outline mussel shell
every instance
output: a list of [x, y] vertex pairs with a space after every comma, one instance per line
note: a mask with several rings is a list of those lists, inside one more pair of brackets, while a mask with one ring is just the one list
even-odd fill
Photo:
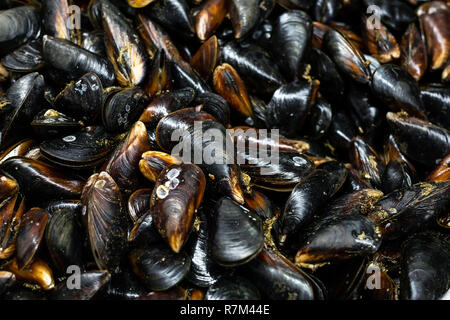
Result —
[[420, 89], [420, 94], [421, 100], [425, 109], [426, 114], [431, 122], [450, 130], [450, 121], [448, 115], [450, 112], [450, 90], [448, 86], [444, 86], [439, 84], [429, 84], [431, 85], [422, 86]]
[[230, 17], [233, 27], [234, 35], [236, 39], [241, 39], [245, 38], [254, 27], [258, 23], [260, 15], [259, 0], [229, 0], [229, 13]]
[[144, 48], [139, 36], [135, 30], [128, 22], [120, 10], [107, 0], [101, 0], [101, 8], [103, 27], [105, 34], [105, 42], [107, 55], [110, 62], [114, 67], [116, 78], [119, 83], [123, 86], [136, 86], [142, 83], [145, 79], [146, 71], [147, 59]]
[[337, 0], [317, 0], [314, 9], [314, 20], [323, 23], [327, 23], [331, 20], [334, 20], [338, 14], [342, 6], [342, 5], [341, 1]]
[[107, 133], [104, 127], [100, 126], [96, 126], [94, 127], [86, 127], [75, 133], [64, 137], [60, 137], [50, 140], [43, 141], [40, 145], [41, 154], [49, 160], [59, 165], [70, 167], [92, 167], [105, 160], [105, 158], [114, 148], [116, 144], [115, 136]]
[[21, 191], [27, 199], [27, 203], [31, 205], [59, 199], [76, 199], [80, 197], [84, 183], [82, 179], [58, 168], [43, 162], [36, 160], [29, 159], [21, 157], [13, 157], [2, 163], [1, 168], [15, 179], [18, 183]]
[[350, 147], [352, 139], [357, 136], [357, 132], [353, 121], [344, 111], [340, 110], [333, 113], [332, 120], [329, 129], [328, 133], [328, 137], [333, 146], [347, 151]]
[[268, 106], [266, 121], [269, 128], [278, 128], [281, 134], [289, 138], [295, 136], [302, 128], [306, 120], [306, 118], [311, 108], [315, 102], [319, 83], [317, 80], [310, 83], [303, 81], [293, 82], [283, 86], [276, 90]]
[[230, 108], [228, 102], [221, 96], [217, 94], [209, 92], [205, 92], [207, 93], [202, 93], [197, 95], [194, 101], [195, 105], [202, 105], [202, 110], [210, 114], [218, 121], [224, 126], [227, 127], [230, 122]]
[[193, 232], [186, 246], [186, 252], [191, 258], [191, 266], [186, 278], [193, 284], [200, 287], [209, 287], [217, 282], [226, 272], [213, 260], [211, 250], [211, 218], [206, 214], [204, 209], [199, 211], [197, 216], [200, 224], [198, 231], [193, 231]]
[[129, 196], [127, 208], [128, 208], [128, 213], [133, 222], [136, 223], [139, 219], [141, 217], [149, 210], [150, 198], [153, 189], [147, 188], [142, 188], [144, 189], [139, 189]]
[[133, 228], [129, 231], [128, 238], [128, 242], [135, 246], [139, 247], [139, 245], [146, 245], [155, 243], [159, 243], [163, 240], [155, 225], [155, 222], [151, 214], [149, 208], [134, 224]]
[[[46, 35], [43, 36], [43, 56], [46, 63], [58, 70], [64, 73], [65, 76], [72, 80], [78, 79], [87, 73], [92, 72], [96, 74], [101, 80], [104, 87], [111, 86], [115, 80], [113, 65], [108, 61], [102, 57], [80, 47], [67, 40], [54, 38]], [[64, 56], [64, 60], [60, 58]]]
[[404, 163], [396, 161], [390, 161], [387, 165], [383, 174], [381, 188], [386, 194], [392, 192], [397, 189], [403, 189], [401, 188], [411, 187], [413, 183], [413, 176], [408, 166]]
[[264, 248], [262, 252], [252, 261], [244, 267], [246, 275], [260, 291], [264, 295], [273, 300], [325, 300], [325, 290], [319, 280], [316, 279], [294, 265], [287, 259], [269, 248]]
[[74, 17], [71, 16], [72, 12], [69, 7], [73, 1], [65, 0], [44, 0], [42, 10], [43, 26], [45, 30], [45, 34], [56, 38], [60, 38], [70, 40], [79, 45], [80, 39], [80, 35], [79, 30], [74, 28], [70, 30], [68, 22]]
[[204, 41], [211, 37], [216, 30], [220, 25], [225, 18], [228, 12], [227, 3], [228, 5], [228, 0], [210, 0], [208, 1], [203, 1], [195, 18], [195, 26], [196, 34], [199, 40]]
[[83, 255], [83, 246], [82, 246], [84, 235], [81, 224], [81, 204], [78, 202], [68, 202], [50, 205], [47, 209], [51, 213], [46, 231], [45, 238], [49, 254], [56, 269], [60, 273], [65, 274], [69, 266], [74, 265], [84, 268]]
[[297, 265], [322, 263], [331, 261], [348, 259], [357, 256], [366, 256], [375, 253], [379, 248], [381, 244], [381, 235], [377, 229], [376, 224], [369, 218], [359, 214], [355, 215], [350, 215], [331, 217], [317, 222], [304, 236], [304, 241], [298, 250], [295, 259]]
[[17, 263], [17, 259], [13, 259], [6, 265], [6, 269], [14, 273], [17, 279], [26, 282], [38, 285], [42, 289], [46, 291], [53, 289], [55, 285], [54, 279], [50, 268], [44, 260], [37, 258], [29, 265], [23, 269], [19, 269]]
[[448, 271], [450, 267], [450, 260], [449, 241], [437, 234], [429, 233], [422, 233], [410, 238], [403, 246], [402, 251], [402, 262], [401, 260], [402, 271], [400, 281], [400, 298], [410, 300], [432, 300], [439, 299], [449, 288], [449, 282], [450, 280]]
[[35, 254], [38, 250], [46, 228], [48, 220], [48, 213], [44, 209], [38, 208], [32, 208], [23, 215], [21, 220], [16, 242], [16, 253], [18, 268], [22, 269], [30, 264]]
[[87, 123], [94, 123], [99, 116], [102, 104], [102, 93], [103, 89], [101, 80], [95, 73], [91, 72], [84, 75], [78, 80], [68, 85], [64, 90], [59, 93], [54, 102], [54, 107], [60, 111], [68, 115], [82, 120]]
[[275, 55], [279, 60], [280, 66], [290, 81], [294, 80], [299, 71], [301, 62], [312, 36], [312, 22], [310, 17], [305, 12], [297, 10], [291, 10], [280, 15], [275, 23], [272, 37], [273, 51]]
[[102, 31], [98, 30], [93, 30], [95, 31], [86, 32], [82, 34], [82, 38], [81, 47], [93, 53], [101, 56], [105, 56], [106, 55], [106, 51], [104, 39], [104, 34]]
[[66, 136], [81, 129], [83, 125], [83, 123], [65, 115], [53, 109], [48, 109], [41, 111], [36, 115], [31, 123], [31, 126], [33, 130], [40, 139], [47, 139], [52, 138], [56, 136]]
[[0, 12], [0, 56], [30, 40], [38, 38], [41, 32], [40, 17], [38, 10], [31, 6], [21, 6]]
[[150, 202], [150, 211], [156, 226], [161, 235], [170, 246], [174, 252], [179, 252], [185, 243], [191, 230], [194, 216], [202, 201], [206, 183], [205, 177], [201, 169], [197, 165], [187, 163], [185, 164], [176, 164], [170, 165], [163, 170], [156, 181]]
[[438, 216], [449, 208], [450, 200], [450, 196], [448, 192], [450, 188], [450, 182], [447, 181], [443, 182], [423, 182], [415, 184], [410, 187], [397, 190], [380, 199], [375, 205], [374, 210], [367, 215], [378, 224], [380, 231], [383, 235], [383, 239], [388, 240], [394, 240], [405, 237], [413, 232], [417, 232], [430, 227], [435, 221]]
[[305, 125], [305, 134], [312, 139], [317, 140], [323, 137], [327, 132], [331, 124], [333, 114], [332, 107], [326, 100], [322, 98], [318, 98], [316, 103], [312, 107], [310, 111], [309, 120]]
[[163, 291], [171, 288], [178, 284], [187, 274], [189, 270], [191, 262], [190, 258], [185, 252], [175, 253], [165, 244], [156, 244], [143, 249], [135, 249], [130, 254], [131, 263], [134, 271], [144, 283], [148, 289], [156, 291]]
[[380, 8], [378, 12], [382, 22], [387, 26], [392, 29], [399, 31], [401, 30], [416, 19], [416, 15], [413, 9], [408, 3], [400, 0], [363, 0], [364, 8], [371, 6], [376, 6]]
[[12, 272], [6, 271], [0, 271], [0, 294], [3, 298], [3, 293], [9, 289], [9, 288], [13, 287], [16, 282], [16, 278], [14, 274]]
[[175, 89], [179, 89], [183, 88], [190, 87], [201, 93], [212, 91], [209, 86], [196, 70], [192, 68], [189, 64], [185, 63], [178, 63], [172, 60], [170, 70], [171, 70], [171, 74], [173, 81], [173, 85]]
[[90, 177], [83, 191], [82, 198], [82, 202], [86, 207], [89, 239], [92, 251], [95, 261], [100, 269], [116, 273], [122, 258], [126, 252], [127, 246], [127, 236], [128, 222], [121, 193], [119, 188], [109, 174], [103, 171], [99, 174], [95, 174]]
[[10, 71], [17, 72], [32, 72], [36, 71], [40, 69], [44, 66], [44, 62], [42, 57], [41, 48], [38, 42], [33, 41], [22, 46], [16, 50], [5, 56], [1, 59], [1, 63], [3, 67]]
[[396, 65], [392, 64], [384, 64], [377, 69], [373, 75], [371, 86], [373, 93], [391, 109], [394, 111], [399, 111], [404, 110], [416, 117], [426, 119], [424, 109], [420, 97], [420, 91], [417, 83], [408, 72]]
[[24, 200], [22, 196], [18, 193], [13, 196], [7, 199], [1, 203], [0, 212], [0, 220], [1, 224], [0, 235], [0, 259], [8, 259], [14, 252], [16, 248], [16, 240], [20, 226], [21, 218], [25, 210], [24, 205]]
[[[244, 43], [242, 44], [232, 41], [223, 46], [221, 50], [221, 59], [225, 62], [233, 66], [245, 82], [249, 91], [261, 95], [272, 95], [275, 90], [285, 83], [284, 78], [269, 52], [266, 50], [253, 43]], [[264, 82], [264, 86], [260, 85]]]
[[0, 176], [0, 201], [2, 201], [6, 198], [14, 194], [18, 191], [18, 183], [12, 178], [6, 175], [2, 174]]
[[176, 32], [177, 34], [181, 34], [185, 36], [191, 36], [194, 32], [194, 27], [189, 7], [185, 0], [159, 0], [146, 7], [145, 11], [147, 12], [150, 17], [160, 24], [169, 31]]
[[405, 156], [426, 166], [433, 166], [443, 159], [446, 155], [450, 154], [450, 131], [423, 120], [416, 118], [406, 116], [400, 113], [396, 114], [390, 112], [386, 115], [389, 126], [391, 127], [392, 133], [401, 151]]
[[263, 233], [262, 222], [259, 216], [252, 212], [247, 210], [228, 198], [221, 198], [217, 205], [212, 228], [212, 256], [216, 262], [220, 265], [231, 267], [244, 264], [253, 259], [262, 249], [264, 240]]
[[3, 151], [0, 156], [0, 164], [12, 157], [21, 156], [27, 157], [29, 158], [33, 158], [34, 152], [34, 150], [39, 149], [37, 142], [31, 139], [24, 139], [12, 145], [8, 148]]
[[344, 74], [352, 78], [356, 81], [365, 84], [369, 84], [371, 77], [370, 70], [368, 69], [368, 65], [365, 59], [355, 46], [340, 32], [330, 28], [326, 33], [323, 40], [323, 50], [334, 62], [339, 70]]
[[213, 36], [203, 43], [195, 54], [190, 61], [191, 66], [204, 78], [202, 79], [208, 80], [215, 68], [218, 62], [219, 56], [219, 49], [217, 37]]
[[222, 278], [216, 283], [210, 286], [207, 291], [205, 296], [205, 300], [260, 300], [260, 294], [257, 288], [247, 280], [243, 278], [239, 277], [234, 277], [229, 279], [227, 278]]
[[100, 293], [109, 283], [111, 279], [111, 274], [106, 271], [92, 271], [86, 272], [80, 274], [78, 279], [79, 283], [79, 288], [69, 288], [68, 280], [62, 282], [56, 286], [51, 295], [51, 300], [90, 300]]
[[142, 159], [139, 163], [139, 167], [142, 174], [150, 181], [154, 183], [157, 181], [158, 177], [164, 168], [172, 164], [180, 164], [181, 160], [176, 157], [166, 153], [158, 151], [149, 151], [142, 154]]
[[426, 71], [428, 66], [428, 57], [427, 50], [424, 37], [422, 35], [420, 30], [415, 23], [411, 23], [407, 30], [403, 35], [401, 41], [401, 48], [402, 52], [401, 57], [401, 64], [404, 69], [409, 72], [416, 81], [420, 80]]
[[6, 97], [10, 103], [2, 107], [0, 114], [1, 136], [0, 145], [4, 146], [23, 134], [24, 129], [27, 129], [34, 116], [42, 107], [44, 95], [44, 77], [36, 73], [30, 73], [18, 79], [6, 92]]

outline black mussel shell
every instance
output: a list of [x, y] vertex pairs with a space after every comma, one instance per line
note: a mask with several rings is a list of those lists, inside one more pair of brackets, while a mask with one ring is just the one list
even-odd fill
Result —
[[26, 130], [36, 113], [40, 111], [42, 107], [44, 95], [44, 77], [36, 73], [30, 73], [18, 79], [6, 92], [6, 97], [9, 102], [0, 109], [0, 118], [1, 134], [0, 145], [4, 146], [23, 134]]
[[198, 214], [198, 222], [200, 225], [197, 230], [193, 231], [191, 237], [186, 246], [186, 251], [191, 258], [191, 266], [186, 278], [193, 284], [200, 287], [209, 287], [217, 282], [225, 272], [212, 258], [211, 247], [211, 229], [210, 231], [211, 224], [210, 219], [204, 211], [205, 210], [200, 210]]
[[418, 84], [411, 75], [397, 65], [389, 64], [384, 64], [377, 69], [373, 75], [371, 86], [373, 93], [391, 109], [394, 111], [399, 111], [404, 110], [413, 116], [423, 119], [427, 119], [425, 113], [420, 97], [420, 92]]
[[413, 186], [414, 177], [408, 166], [405, 163], [397, 161], [390, 161], [386, 166], [386, 167], [381, 180], [382, 180], [381, 189], [387, 194], [395, 190]]
[[25, 209], [24, 206], [24, 199], [20, 194], [16, 193], [15, 195], [3, 201], [0, 206], [0, 220], [1, 224], [0, 235], [0, 259], [7, 259], [11, 257], [15, 251], [16, 247], [16, 241], [18, 233], [20, 226], [21, 219]]
[[22, 217], [20, 223], [20, 227], [17, 235], [16, 246], [16, 255], [18, 268], [22, 269], [28, 265], [32, 260], [39, 247], [44, 234], [44, 232], [47, 226], [48, 218], [48, 213], [43, 209], [35, 207], [26, 212]]
[[305, 12], [297, 10], [291, 10], [280, 15], [275, 23], [272, 38], [273, 51], [275, 56], [279, 61], [280, 66], [290, 81], [294, 80], [300, 70], [300, 64], [312, 37], [312, 22], [310, 17]]
[[74, 8], [70, 7], [73, 1], [67, 0], [44, 0], [43, 3], [42, 10], [43, 26], [46, 34], [53, 37], [58, 38], [66, 39], [72, 41], [78, 45], [80, 41], [80, 31], [73, 26], [73, 28], [70, 28], [70, 23], [72, 22], [73, 16], [71, 16], [72, 10]]
[[357, 132], [354, 123], [350, 117], [343, 111], [339, 110], [339, 111], [333, 113], [332, 117], [332, 121], [329, 128], [328, 135], [327, 135], [332, 145], [337, 148], [344, 150], [350, 149], [352, 139], [357, 136]]
[[334, 20], [338, 14], [342, 6], [342, 2], [338, 0], [317, 0], [314, 9], [314, 20], [325, 24], [332, 20]]
[[404, 243], [402, 250], [402, 258], [401, 262], [402, 270], [400, 281], [400, 298], [407, 300], [438, 300], [449, 288], [450, 276], [448, 271], [450, 267], [450, 245], [448, 240], [438, 234], [428, 233], [422, 233], [414, 236]]
[[127, 203], [128, 213], [132, 221], [135, 223], [149, 210], [150, 198], [153, 189], [147, 188], [142, 188], [144, 189], [139, 189], [132, 193], [129, 198]]
[[257, 288], [247, 280], [243, 278], [237, 276], [232, 278], [222, 278], [217, 282], [209, 287], [205, 295], [205, 300], [261, 300], [260, 294]]
[[431, 85], [424, 86], [420, 88], [420, 96], [427, 115], [429, 120], [433, 123], [443, 127], [450, 130], [450, 117], [448, 116], [450, 112], [450, 87], [437, 84], [429, 84]]
[[159, 0], [147, 6], [145, 10], [151, 18], [160, 24], [169, 31], [175, 32], [177, 34], [181, 33], [186, 36], [191, 36], [194, 32], [194, 27], [189, 7], [186, 0]]
[[128, 235], [128, 241], [133, 245], [138, 246], [142, 244], [146, 245], [155, 243], [159, 243], [163, 240], [157, 229], [153, 218], [151, 214], [149, 208], [134, 224], [133, 228], [130, 231]]
[[93, 53], [101, 56], [105, 56], [106, 55], [106, 51], [104, 39], [104, 34], [102, 31], [98, 30], [93, 30], [95, 31], [86, 32], [82, 34], [82, 38], [81, 47]]
[[[115, 80], [114, 69], [112, 64], [107, 60], [102, 57], [84, 49], [69, 41], [64, 39], [58, 39], [45, 35], [43, 38], [43, 56], [46, 63], [56, 69], [64, 73], [65, 77], [69, 78], [69, 80], [74, 80], [80, 78], [85, 74], [91, 72], [95, 73], [101, 80], [104, 87], [111, 86]], [[64, 56], [64, 60], [60, 58]]]
[[229, 198], [223, 198], [218, 201], [212, 229], [212, 256], [217, 263], [224, 266], [235, 266], [244, 264], [253, 259], [262, 249], [264, 241], [262, 223], [261, 218], [254, 213], [240, 206]]
[[326, 295], [323, 285], [314, 277], [308, 274], [301, 269], [296, 267], [292, 262], [273, 250], [265, 247], [262, 252], [252, 261], [244, 267], [246, 275], [259, 290], [263, 294], [270, 299], [275, 300], [324, 300]]
[[183, 62], [179, 63], [172, 60], [170, 70], [171, 70], [171, 74], [173, 81], [173, 85], [174, 89], [180, 89], [190, 87], [201, 93], [208, 92], [212, 92], [209, 86], [196, 70], [195, 70], [188, 64]]
[[384, 195], [381, 191], [374, 189], [361, 189], [361, 190], [348, 193], [337, 198], [330, 202], [323, 210], [324, 217], [345, 215], [360, 214], [365, 215], [373, 209], [375, 203]]
[[35, 204], [44, 203], [47, 201], [62, 199], [76, 199], [80, 197], [85, 182], [80, 178], [61, 169], [40, 161], [29, 159], [22, 157], [12, 157], [1, 164], [1, 169], [13, 177], [18, 182], [20, 190], [25, 196], [29, 204]]
[[227, 127], [230, 122], [230, 108], [228, 102], [224, 98], [217, 94], [209, 92], [205, 92], [197, 95], [193, 103], [197, 105], [202, 105], [202, 110], [212, 115], [219, 122], [224, 126]]
[[36, 71], [40, 69], [44, 66], [44, 62], [42, 56], [40, 43], [33, 41], [26, 44], [16, 50], [5, 56], [1, 60], [1, 64], [8, 70], [14, 72], [32, 72]]
[[106, 271], [92, 271], [86, 272], [80, 274], [78, 279], [74, 280], [71, 280], [70, 277], [65, 281], [63, 281], [55, 287], [50, 297], [53, 300], [90, 300], [99, 294], [109, 283], [111, 279], [111, 274]]
[[126, 252], [127, 246], [127, 240], [128, 220], [123, 201], [122, 195], [118, 186], [108, 173], [103, 171], [99, 174], [95, 174], [90, 177], [83, 191], [82, 198], [82, 203], [86, 207], [88, 232], [90, 244], [95, 261], [98, 267], [103, 270], [107, 270], [113, 273], [117, 272], [122, 259]]
[[130, 254], [130, 259], [133, 269], [136, 274], [145, 284], [148, 289], [156, 291], [163, 291], [171, 288], [178, 284], [187, 274], [189, 270], [191, 262], [190, 258], [185, 252], [175, 253], [165, 244], [157, 244], [144, 248], [146, 249], [135, 249]]
[[37, 39], [41, 32], [40, 16], [37, 9], [31, 6], [20, 6], [8, 10], [0, 11], [0, 55], [2, 55], [30, 40]]
[[48, 109], [41, 111], [36, 115], [31, 123], [31, 126], [33, 130], [40, 139], [47, 139], [52, 138], [56, 136], [66, 136], [81, 129], [83, 127], [83, 123], [65, 115], [53, 109]]
[[289, 138], [294, 137], [302, 128], [306, 120], [308, 114], [312, 106], [315, 104], [317, 92], [319, 85], [319, 81], [314, 81], [311, 83], [304, 81], [296, 81], [280, 87], [274, 94], [268, 106], [266, 122], [269, 128], [278, 128], [281, 134]]
[[425, 165], [433, 167], [439, 163], [446, 155], [450, 154], [450, 132], [444, 128], [438, 126], [426, 121], [416, 118], [408, 116], [402, 113], [393, 113], [389, 112], [387, 115], [387, 121], [392, 131], [393, 136], [399, 147], [401, 152], [409, 159]]
[[95, 73], [91, 72], [84, 75], [78, 80], [68, 85], [64, 90], [59, 93], [54, 102], [54, 107], [58, 110], [68, 115], [81, 120], [86, 123], [94, 123], [99, 116], [100, 116], [103, 96], [102, 95], [103, 88], [101, 80]]
[[406, 236], [414, 232], [420, 231], [433, 225], [437, 217], [448, 209], [450, 204], [450, 195], [448, 190], [450, 189], [450, 182], [447, 181], [443, 182], [423, 182], [415, 184], [413, 186], [397, 190], [381, 198], [375, 205], [374, 209], [367, 215], [378, 224], [380, 231], [383, 235], [383, 239], [388, 240], [395, 240]]
[[428, 56], [427, 49], [424, 37], [420, 29], [416, 23], [411, 23], [406, 31], [403, 35], [401, 39], [401, 51], [400, 64], [417, 82], [421, 79], [427, 70], [428, 66]]
[[359, 214], [351, 215], [332, 217], [317, 222], [308, 232], [301, 236], [304, 240], [297, 253], [295, 259], [296, 265], [315, 265], [337, 260], [343, 260], [358, 256], [366, 256], [375, 253], [379, 248], [381, 244], [381, 235], [377, 228], [377, 225], [369, 218]]
[[234, 35], [236, 39], [241, 39], [245, 38], [258, 22], [260, 17], [260, 7], [259, 9], [260, 0], [229, 0], [229, 13], [233, 28]]
[[84, 265], [83, 258], [83, 246], [82, 246], [84, 235], [82, 231], [81, 220], [81, 204], [78, 202], [69, 203], [66, 202], [50, 205], [46, 208], [51, 212], [45, 236], [48, 251], [54, 266], [58, 272], [65, 274], [68, 267], [74, 265], [78, 266], [82, 269]]
[[125, 89], [115, 92], [110, 93], [105, 99], [102, 114], [102, 120], [105, 127], [108, 132], [123, 132], [128, 130], [138, 119], [148, 104], [149, 98], [143, 90], [139, 88], [128, 88], [130, 89]]
[[309, 119], [305, 125], [305, 134], [312, 139], [317, 140], [323, 137], [327, 132], [331, 124], [332, 120], [333, 113], [331, 105], [323, 98], [318, 98], [316, 103], [312, 107], [310, 111]]
[[112, 152], [117, 142], [114, 135], [107, 133], [104, 128], [100, 126], [94, 127], [86, 127], [73, 134], [66, 136], [44, 141], [40, 145], [41, 154], [50, 161], [62, 166], [79, 168], [88, 167], [92, 167], [102, 162], [109, 153]]

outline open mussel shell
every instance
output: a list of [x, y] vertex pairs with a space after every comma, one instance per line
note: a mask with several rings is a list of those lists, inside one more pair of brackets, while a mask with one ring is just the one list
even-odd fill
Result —
[[109, 160], [105, 165], [105, 169], [117, 183], [123, 191], [133, 190], [138, 183], [141, 175], [140, 174], [138, 165], [141, 159], [141, 155], [150, 149], [151, 147], [146, 127], [142, 122], [138, 121], [133, 126], [128, 134], [117, 148]]
[[407, 157], [412, 160], [428, 166], [434, 166], [446, 156], [450, 153], [450, 131], [426, 121], [416, 118], [408, 116], [402, 113], [395, 113], [389, 112], [386, 116], [389, 125], [392, 131], [393, 136], [399, 147], [401, 152]]
[[0, 55], [2, 55], [30, 40], [36, 39], [41, 34], [41, 28], [39, 11], [35, 8], [31, 6], [20, 6], [0, 12]]
[[105, 99], [102, 114], [102, 121], [107, 131], [112, 132], [123, 132], [127, 130], [138, 120], [147, 105], [148, 105], [149, 99], [146, 93], [141, 88], [130, 88], [111, 92]]
[[[221, 59], [225, 62], [233, 66], [245, 82], [250, 92], [263, 96], [272, 95], [275, 90], [286, 82], [277, 65], [268, 51], [253, 43], [243, 43], [241, 44], [233, 41], [224, 45], [221, 50]], [[261, 82], [266, 85], [261, 86]]]
[[110, 62], [114, 67], [116, 78], [119, 84], [129, 87], [136, 86], [140, 84], [144, 81], [146, 74], [147, 59], [142, 41], [137, 33], [117, 7], [114, 6], [110, 1], [101, 0], [101, 9], [107, 55]]
[[79, 279], [75, 280], [68, 279], [59, 283], [54, 289], [49, 299], [56, 300], [90, 300], [100, 294], [109, 283], [111, 279], [111, 274], [106, 271], [90, 271], [79, 274]]
[[191, 258], [191, 266], [186, 278], [193, 284], [200, 287], [209, 287], [214, 284], [225, 274], [225, 270], [222, 268], [213, 260], [211, 250], [211, 218], [205, 213], [205, 209], [199, 211], [198, 216], [198, 224], [199, 222], [198, 230], [195, 228], [186, 246], [186, 252]]
[[138, 277], [142, 280], [148, 289], [156, 291], [163, 291], [171, 288], [178, 284], [187, 274], [189, 270], [191, 261], [187, 254], [185, 252], [175, 253], [165, 244], [155, 244], [142, 249], [136, 249], [131, 252], [129, 257], [134, 271]]
[[80, 197], [85, 182], [80, 178], [61, 169], [40, 161], [19, 157], [12, 157], [1, 164], [1, 169], [13, 177], [18, 182], [21, 193], [26, 197], [29, 204], [37, 204], [59, 199], [76, 199]]
[[441, 298], [448, 289], [450, 280], [448, 271], [450, 267], [450, 258], [449, 241], [444, 236], [434, 233], [421, 233], [414, 236], [404, 243], [402, 250], [402, 258], [401, 263], [402, 271], [400, 281], [400, 298], [408, 300], [435, 300]]
[[9, 143], [14, 139], [23, 135], [23, 131], [27, 129], [34, 116], [42, 107], [44, 95], [44, 85], [45, 85], [43, 76], [36, 73], [30, 73], [18, 79], [6, 92], [6, 97], [9, 103], [3, 106], [0, 111], [0, 123], [1, 133], [0, 146], [4, 146]]
[[[314, 167], [314, 164], [308, 157], [297, 152], [288, 152], [280, 151], [277, 159], [278, 163], [274, 162], [274, 158], [267, 156], [266, 158], [254, 156], [258, 153], [251, 149], [243, 150], [245, 155], [238, 151], [238, 156], [242, 157], [246, 160], [244, 164], [240, 164], [241, 170], [251, 177], [251, 183], [261, 188], [286, 192], [290, 192], [303, 178], [313, 171]], [[274, 150], [270, 150], [274, 153]]]
[[83, 127], [83, 123], [65, 115], [53, 109], [49, 109], [41, 111], [36, 115], [31, 123], [31, 127], [40, 139], [47, 139], [52, 138], [56, 136], [66, 136], [81, 129]]
[[145, 11], [150, 17], [163, 26], [166, 30], [174, 32], [186, 36], [192, 36], [194, 32], [194, 27], [193, 20], [191, 16], [191, 12], [186, 0], [158, 0], [146, 7]]
[[[71, 80], [77, 79], [90, 72], [95, 73], [101, 80], [104, 87], [111, 86], [115, 80], [113, 65], [107, 60], [102, 57], [80, 47], [68, 40], [54, 38], [44, 34], [43, 41], [43, 56], [46, 63], [54, 68], [58, 70]], [[64, 60], [60, 58], [64, 56]]]
[[310, 42], [312, 35], [312, 22], [307, 13], [297, 10], [293, 10], [281, 14], [277, 19], [275, 23], [272, 38], [273, 51], [276, 58], [278, 58], [281, 67], [287, 76], [288, 80], [293, 81], [300, 70], [300, 63]]
[[81, 224], [81, 204], [78, 202], [65, 202], [51, 205], [46, 209], [51, 212], [45, 235], [45, 239], [50, 257], [57, 271], [65, 275], [68, 266], [75, 265], [83, 269], [83, 241], [84, 235]]
[[13, 254], [16, 248], [16, 240], [18, 233], [20, 225], [21, 219], [25, 209], [24, 200], [20, 194], [16, 193], [15, 195], [7, 199], [1, 203], [0, 210], [0, 220], [1, 224], [0, 235], [0, 259], [6, 259], [10, 258]]
[[391, 64], [385, 64], [377, 68], [373, 75], [371, 86], [373, 93], [393, 111], [399, 111], [404, 110], [412, 115], [422, 119], [426, 119], [426, 117], [422, 103], [420, 99], [420, 92], [418, 84], [410, 74], [397, 65]]
[[13, 259], [5, 266], [8, 271], [12, 272], [16, 276], [17, 280], [35, 284], [39, 286], [42, 289], [46, 291], [50, 290], [54, 288], [55, 284], [51, 268], [48, 265], [44, 260], [37, 258], [33, 260], [33, 262], [26, 267], [22, 269], [18, 269], [17, 259]]
[[0, 271], [0, 296], [4, 297], [3, 296], [3, 293], [9, 289], [9, 288], [13, 287], [16, 282], [16, 278], [14, 274], [12, 272], [6, 271]]
[[325, 300], [325, 290], [320, 281], [309, 275], [301, 269], [296, 267], [293, 263], [275, 251], [269, 248], [264, 248], [256, 258], [244, 267], [245, 274], [260, 291], [264, 296], [274, 300]]
[[326, 263], [331, 261], [348, 259], [357, 256], [366, 256], [375, 253], [379, 248], [381, 244], [381, 235], [378, 230], [376, 224], [369, 218], [360, 214], [332, 217], [318, 222], [307, 232], [303, 235], [304, 239], [303, 243], [298, 250], [295, 259], [295, 263], [301, 266], [316, 265]]
[[66, 86], [66, 88], [57, 95], [54, 102], [54, 107], [60, 111], [72, 117], [74, 117], [87, 123], [93, 123], [98, 118], [102, 104], [102, 93], [103, 87], [100, 78], [95, 73], [91, 72], [84, 75], [79, 79]]
[[450, 9], [446, 3], [442, 1], [431, 1], [433, 2], [426, 3], [419, 7], [417, 13], [426, 38], [428, 53], [430, 54], [431, 58], [430, 64], [431, 70], [437, 70], [444, 66], [450, 56]]
[[197, 165], [185, 163], [186, 164], [174, 164], [167, 167], [162, 171], [157, 180], [150, 201], [150, 211], [156, 226], [161, 235], [166, 241], [174, 252], [179, 252], [183, 246], [187, 239], [191, 230], [194, 216], [202, 201], [206, 183], [205, 177], [201, 169]]
[[16, 242], [16, 250], [17, 264], [19, 269], [22, 269], [30, 264], [37, 251], [38, 250], [46, 228], [48, 220], [48, 213], [44, 209], [38, 208], [32, 208], [23, 215], [21, 220]]
[[74, 168], [80, 168], [93, 167], [105, 160], [105, 158], [114, 148], [117, 142], [114, 135], [107, 133], [104, 127], [99, 126], [93, 127], [85, 127], [73, 134], [44, 141], [40, 145], [40, 150], [42, 155], [50, 161], [62, 166]]
[[259, 291], [254, 285], [247, 280], [238, 276], [230, 278], [222, 278], [217, 282], [209, 287], [205, 295], [205, 300], [259, 300], [261, 299]]
[[342, 73], [352, 78], [356, 81], [367, 85], [370, 82], [371, 76], [366, 60], [354, 45], [340, 32], [330, 28], [326, 33], [323, 40], [323, 51], [331, 58]]
[[450, 203], [450, 196], [448, 191], [450, 188], [450, 182], [447, 181], [443, 182], [423, 182], [415, 184], [413, 186], [397, 190], [381, 198], [375, 205], [374, 209], [367, 215], [378, 224], [380, 231], [383, 235], [383, 239], [389, 240], [393, 240], [404, 237], [414, 232], [420, 231], [425, 228], [430, 228], [430, 225], [434, 224], [436, 219], [439, 215], [447, 210]]
[[121, 193], [119, 188], [109, 174], [103, 171], [99, 174], [95, 174], [90, 177], [83, 191], [82, 198], [82, 203], [86, 207], [88, 231], [89, 239], [93, 255], [98, 267], [103, 270], [107, 270], [113, 273], [117, 271], [122, 258], [126, 251], [126, 241], [127, 237], [128, 221]]
[[261, 218], [254, 213], [242, 207], [230, 199], [226, 198], [221, 198], [218, 202], [215, 215], [213, 219], [212, 228], [212, 256], [217, 263], [224, 266], [230, 267], [244, 264], [251, 260], [261, 251], [264, 241], [262, 223]]
[[142, 188], [144, 189], [139, 189], [132, 193], [129, 198], [127, 203], [128, 213], [132, 221], [135, 223], [149, 210], [150, 198], [153, 189], [147, 188]]
[[294, 137], [302, 128], [309, 112], [315, 102], [318, 89], [320, 83], [316, 80], [309, 83], [303, 80], [304, 81], [296, 81], [280, 87], [274, 94], [268, 106], [266, 122], [269, 128], [275, 128], [279, 129], [281, 134], [289, 138]]
[[199, 40], [204, 41], [211, 37], [216, 30], [221, 24], [228, 12], [228, 0], [207, 0], [202, 3], [199, 9], [199, 11], [195, 17], [195, 28], [196, 34]]
[[33, 72], [39, 70], [44, 66], [44, 62], [42, 56], [40, 45], [37, 41], [33, 41], [26, 44], [7, 55], [2, 58], [1, 61], [2, 66], [8, 70], [14, 72]]

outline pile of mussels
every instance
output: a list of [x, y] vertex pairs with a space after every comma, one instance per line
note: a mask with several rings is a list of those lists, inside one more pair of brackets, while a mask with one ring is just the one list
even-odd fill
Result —
[[[446, 299], [450, 285], [450, 1], [411, 0], [19, 0], [0, 1], [0, 298], [9, 299]], [[246, 160], [239, 164], [226, 150], [225, 142], [215, 152], [222, 162], [187, 161], [171, 152], [177, 144], [172, 135], [180, 128], [201, 140], [191, 139], [187, 153], [209, 149], [215, 141], [200, 133], [212, 128], [227, 142], [234, 142], [235, 154]], [[270, 148], [278, 161], [269, 161], [251, 150]], [[259, 134], [250, 136], [248, 128]]]

